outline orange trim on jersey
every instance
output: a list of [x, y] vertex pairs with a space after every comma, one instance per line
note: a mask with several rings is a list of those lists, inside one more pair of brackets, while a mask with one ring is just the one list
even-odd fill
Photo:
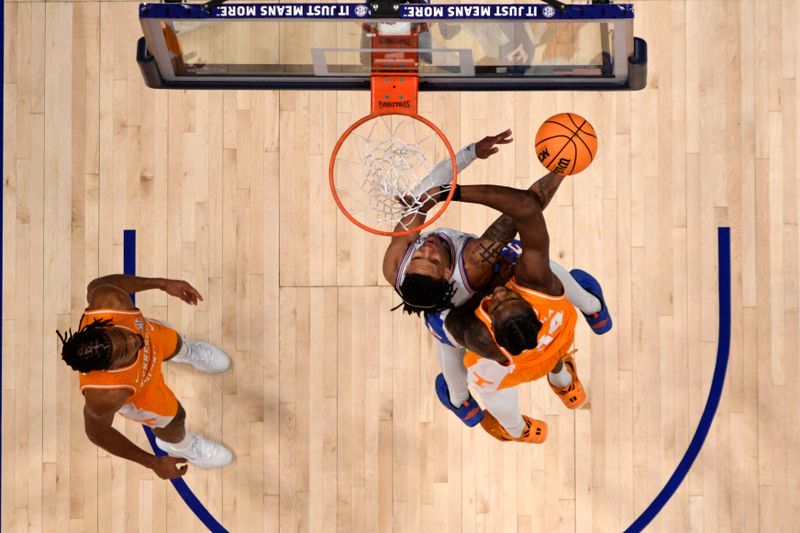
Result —
[[513, 275], [506, 285], [507, 288], [522, 295], [525, 294], [547, 300], [557, 301], [565, 298], [565, 294], [557, 296], [545, 294], [545, 293], [520, 285]]
[[131, 385], [124, 384], [114, 385], [105, 385], [88, 384], [80, 386], [80, 390], [83, 391], [86, 389], [128, 389], [136, 393], [136, 388]]
[[123, 310], [107, 308], [101, 308], [97, 309], [86, 309], [83, 314], [119, 314], [141, 314], [141, 310], [137, 308], [133, 310]]

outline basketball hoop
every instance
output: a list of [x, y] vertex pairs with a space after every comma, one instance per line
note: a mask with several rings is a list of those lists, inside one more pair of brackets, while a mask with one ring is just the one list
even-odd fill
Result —
[[[378, 24], [379, 28], [364, 28], [372, 32], [371, 67], [371, 113], [352, 124], [341, 136], [335, 146], [330, 159], [329, 176], [331, 191], [338, 207], [349, 220], [364, 230], [380, 235], [399, 236], [418, 231], [430, 225], [444, 212], [452, 197], [457, 177], [457, 169], [455, 152], [444, 134], [435, 124], [418, 114], [418, 97], [419, 33], [424, 24]], [[449, 192], [443, 202], [444, 191]], [[428, 218], [416, 216], [426, 213]], [[428, 211], [434, 201], [436, 206]]]

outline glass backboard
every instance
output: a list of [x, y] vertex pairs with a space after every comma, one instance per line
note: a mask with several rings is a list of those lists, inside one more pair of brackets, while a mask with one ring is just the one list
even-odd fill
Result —
[[544, 4], [410, 4], [401, 6], [395, 18], [376, 18], [369, 4], [224, 4], [209, 9], [200, 4], [140, 4], [140, 18], [144, 35], [136, 55], [148, 86], [158, 88], [370, 89], [370, 75], [383, 71], [417, 71], [420, 90], [524, 90], [547, 89], [637, 90], [644, 87], [646, 80], [646, 44], [633, 35], [633, 6], [626, 4], [568, 5], [562, 13]]

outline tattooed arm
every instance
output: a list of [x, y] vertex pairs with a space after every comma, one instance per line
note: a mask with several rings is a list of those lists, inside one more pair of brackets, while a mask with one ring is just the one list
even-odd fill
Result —
[[542, 210], [544, 210], [549, 204], [565, 177], [565, 176], [552, 173], [548, 173], [548, 174], [536, 181], [529, 189], [538, 200]]
[[[416, 212], [408, 215], [397, 224], [394, 231], [399, 232], [406, 229], [420, 226], [426, 221], [427, 213], [438, 201], [443, 201], [449, 190], [443, 190], [441, 186], [442, 181], [448, 183], [452, 172], [452, 162], [448, 159], [436, 166], [431, 174], [421, 181], [422, 191], [428, 190], [428, 198]], [[500, 150], [496, 145], [507, 144], [513, 141], [510, 129], [497, 135], [485, 137], [479, 141], [464, 148], [456, 154], [457, 172], [461, 172], [477, 158], [486, 159]], [[398, 267], [409, 245], [420, 236], [419, 230], [406, 235], [393, 237], [385, 253], [383, 261], [383, 271], [385, 279], [390, 283], [394, 284]]]
[[[514, 238], [517, 232], [517, 228], [512, 218], [507, 215], [500, 215], [487, 229], [479, 239], [470, 242], [467, 246], [465, 257], [468, 280], [473, 287], [484, 287], [492, 278], [494, 266], [498, 261], [504, 246]], [[550, 202], [565, 177], [554, 173], [549, 173], [535, 182], [529, 189], [543, 210]]]

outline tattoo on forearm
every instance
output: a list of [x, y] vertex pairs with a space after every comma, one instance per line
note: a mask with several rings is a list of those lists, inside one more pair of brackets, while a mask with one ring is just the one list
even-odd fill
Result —
[[479, 242], [477, 253], [483, 263], [495, 263], [503, 249], [504, 243], [493, 241]]
[[534, 183], [530, 189], [538, 200], [543, 210], [548, 204], [549, 204], [564, 178], [554, 173], [549, 173]]
[[506, 215], [502, 215], [491, 225], [487, 229], [481, 237], [476, 252], [478, 257], [476, 258], [485, 263], [492, 264], [496, 263], [504, 246], [513, 239], [517, 232], [516, 226], [512, 218]]

